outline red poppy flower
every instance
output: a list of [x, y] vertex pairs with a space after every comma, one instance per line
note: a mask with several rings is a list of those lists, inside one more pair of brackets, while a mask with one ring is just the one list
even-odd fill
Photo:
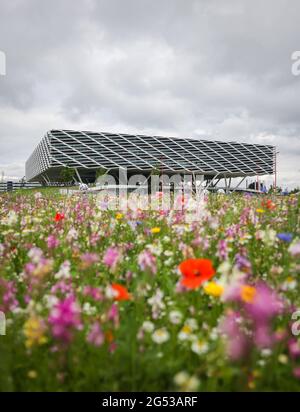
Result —
[[63, 216], [65, 215], [57, 212], [55, 216], [55, 221], [58, 222], [64, 219], [65, 216]]
[[188, 259], [179, 264], [179, 269], [183, 276], [181, 280], [181, 284], [187, 288], [191, 289], [195, 289], [199, 287], [206, 281], [210, 279], [214, 276], [215, 272], [214, 268], [213, 268], [211, 260], [207, 259]]
[[115, 293], [116, 291], [116, 297], [115, 295], [114, 299], [119, 301], [124, 300], [130, 300], [131, 298], [131, 296], [128, 291], [128, 290], [123, 286], [119, 284], [115, 283], [111, 285], [111, 286]]
[[272, 201], [271, 199], [266, 199], [268, 200], [263, 200], [261, 203], [263, 207], [269, 209], [269, 210], [273, 210], [277, 207], [276, 206]]

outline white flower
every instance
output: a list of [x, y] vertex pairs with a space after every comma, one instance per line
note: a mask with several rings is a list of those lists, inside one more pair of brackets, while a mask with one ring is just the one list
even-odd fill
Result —
[[42, 257], [43, 257], [43, 253], [41, 249], [36, 247], [34, 247], [30, 249], [28, 253], [29, 258], [31, 259], [33, 263], [39, 263]]
[[154, 331], [154, 333], [152, 335], [152, 339], [155, 343], [160, 344], [164, 343], [169, 340], [170, 336], [169, 332], [165, 329], [167, 328], [161, 328]]
[[200, 340], [197, 340], [193, 342], [191, 346], [191, 350], [195, 353], [199, 355], [206, 353], [208, 350], [208, 345], [207, 343]]
[[152, 310], [157, 311], [157, 310], [161, 310], [165, 308], [165, 305], [163, 301], [164, 293], [159, 289], [157, 289], [155, 293], [152, 297], [148, 299], [148, 303], [152, 306]]
[[172, 324], [179, 324], [181, 322], [182, 318], [182, 313], [176, 310], [174, 310], [169, 313], [169, 319]]
[[267, 246], [272, 246], [277, 240], [277, 234], [275, 230], [271, 229], [266, 229], [268, 230], [259, 230], [257, 233], [257, 237], [263, 241]]
[[272, 350], [268, 348], [264, 348], [266, 349], [262, 349], [261, 352], [261, 356], [265, 357], [269, 357], [272, 353]]
[[43, 299], [45, 302], [45, 304], [48, 309], [52, 309], [58, 302], [59, 300], [56, 296], [52, 295], [45, 295], [43, 298]]
[[116, 297], [118, 293], [110, 286], [107, 286], [105, 290], [105, 295], [108, 299], [112, 299]]
[[181, 341], [184, 341], [193, 339], [192, 328], [188, 325], [187, 324], [183, 326], [178, 335], [178, 339]]
[[194, 318], [190, 318], [186, 320], [185, 324], [189, 326], [193, 331], [197, 329], [198, 329], [198, 325], [196, 319]]
[[66, 237], [66, 240], [69, 242], [73, 241], [71, 240], [76, 240], [78, 237], [78, 233], [76, 229], [75, 228], [71, 228], [68, 233]]
[[40, 192], [36, 192], [34, 195], [34, 198], [37, 200], [41, 198], [42, 198], [42, 194]]
[[218, 267], [217, 272], [226, 276], [228, 276], [230, 274], [231, 270], [231, 265], [229, 261], [225, 261], [221, 263]]
[[142, 325], [142, 329], [146, 332], [153, 332], [154, 328], [154, 324], [150, 321], [144, 321]]
[[18, 221], [18, 216], [15, 211], [10, 211], [6, 217], [2, 220], [3, 223], [9, 226], [11, 226], [15, 225]]
[[178, 373], [174, 376], [174, 380], [175, 384], [179, 387], [181, 391], [192, 392], [190, 391], [195, 391], [198, 389], [200, 381], [199, 380], [195, 375], [190, 376], [187, 372], [183, 371]]
[[174, 376], [174, 381], [176, 385], [180, 386], [184, 384], [189, 378], [189, 374], [187, 372], [183, 371], [182, 371], [178, 373]]
[[89, 302], [85, 302], [82, 308], [83, 312], [88, 315], [93, 315], [95, 314], [97, 310], [96, 307], [92, 306]]
[[67, 279], [71, 277], [71, 272], [70, 274], [71, 266], [71, 265], [69, 261], [67, 260], [61, 264], [58, 272], [54, 275], [55, 279], [60, 279], [62, 278]]
[[169, 257], [173, 256], [174, 253], [172, 252], [174, 251], [166, 250], [164, 253], [165, 256]]

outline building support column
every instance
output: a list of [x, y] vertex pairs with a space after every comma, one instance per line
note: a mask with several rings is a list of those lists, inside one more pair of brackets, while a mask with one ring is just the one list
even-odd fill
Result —
[[75, 170], [75, 171], [80, 183], [83, 183], [79, 173], [76, 167]]

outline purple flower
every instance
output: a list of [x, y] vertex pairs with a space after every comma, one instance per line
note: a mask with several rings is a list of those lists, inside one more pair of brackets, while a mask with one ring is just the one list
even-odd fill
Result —
[[147, 250], [145, 250], [141, 252], [138, 257], [138, 263], [142, 271], [148, 271], [152, 274], [155, 275], [157, 271], [156, 260], [155, 256], [149, 251]]
[[288, 233], [278, 233], [277, 236], [277, 238], [285, 242], [291, 242], [293, 238], [292, 234]]
[[226, 260], [228, 257], [228, 249], [226, 240], [222, 239], [218, 242], [218, 256], [220, 260]]
[[242, 254], [237, 254], [235, 257], [236, 261], [236, 265], [238, 268], [240, 270], [246, 273], [250, 273], [251, 271], [251, 262]]

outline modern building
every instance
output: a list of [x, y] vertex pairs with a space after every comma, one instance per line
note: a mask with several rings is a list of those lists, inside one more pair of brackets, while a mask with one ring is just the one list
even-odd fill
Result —
[[275, 170], [276, 148], [270, 145], [266, 145], [181, 138], [117, 133], [63, 130], [49, 130], [26, 162], [26, 180], [50, 183], [59, 181], [61, 170], [66, 167], [75, 169], [78, 181], [91, 182], [95, 181], [96, 171], [100, 169], [117, 175], [119, 168], [126, 168], [129, 175], [140, 173], [146, 176], [154, 172], [171, 175], [180, 174], [202, 175], [207, 180], [229, 179], [239, 177], [243, 180], [248, 176], [273, 175]]

